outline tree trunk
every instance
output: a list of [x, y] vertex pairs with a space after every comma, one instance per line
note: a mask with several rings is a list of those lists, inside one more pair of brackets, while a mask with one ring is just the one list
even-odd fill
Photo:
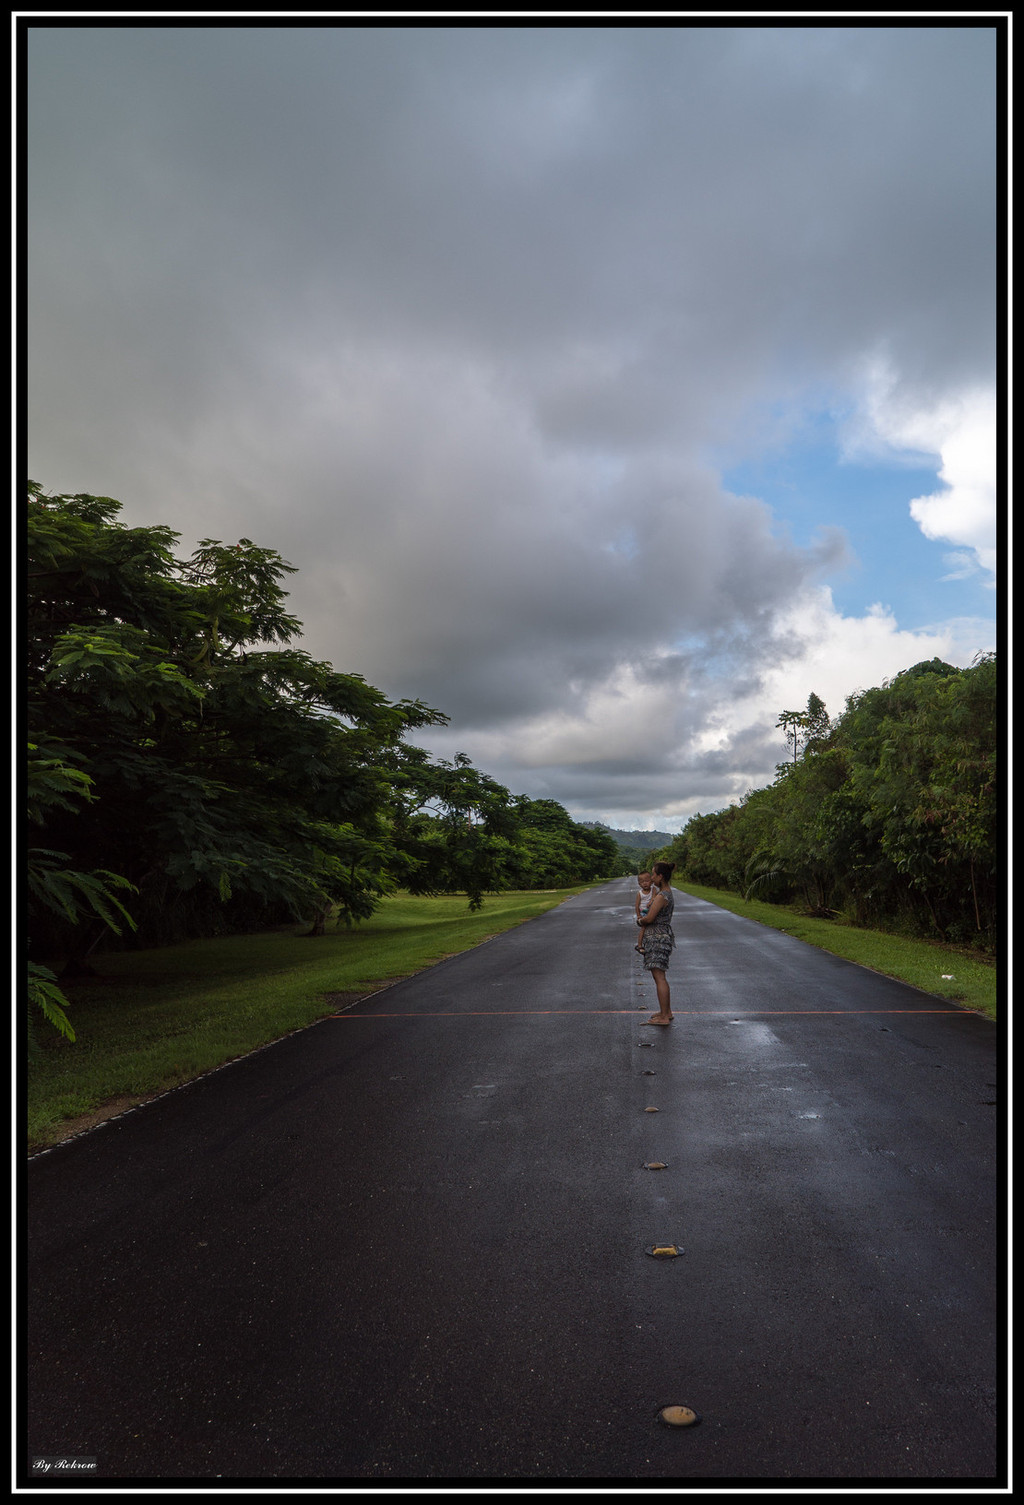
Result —
[[945, 940], [946, 934], [945, 929], [940, 922], [930, 897], [926, 889], [922, 886], [919, 890], [924, 898], [933, 921], [941, 937]]

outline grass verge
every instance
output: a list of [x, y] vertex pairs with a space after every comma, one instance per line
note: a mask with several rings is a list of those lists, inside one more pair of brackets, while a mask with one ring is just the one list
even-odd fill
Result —
[[563, 889], [488, 896], [481, 911], [470, 913], [465, 897], [415, 898], [401, 894], [385, 899], [374, 916], [357, 927], [309, 939], [300, 925], [260, 933], [101, 956], [93, 964], [98, 977], [66, 987], [76, 1039], [73, 1045], [41, 1022], [38, 1027], [41, 1049], [30, 1065], [27, 1081], [29, 1150], [36, 1151], [325, 1017], [343, 1004], [470, 948], [549, 909], [592, 884]]
[[973, 951], [924, 940], [907, 938], [836, 921], [813, 918], [800, 913], [797, 907], [747, 900], [734, 893], [676, 881], [674, 887], [737, 914], [786, 933], [837, 956], [847, 959], [995, 1020], [997, 1008], [997, 967]]

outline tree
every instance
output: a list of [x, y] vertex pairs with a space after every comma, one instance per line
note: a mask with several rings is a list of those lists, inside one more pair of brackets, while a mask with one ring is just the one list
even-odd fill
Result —
[[[231, 545], [207, 539], [184, 561], [172, 553], [177, 535], [166, 528], [125, 528], [116, 521], [119, 502], [89, 495], [45, 496], [33, 482], [28, 491], [29, 730], [36, 747], [88, 778], [91, 798], [77, 809], [55, 807], [48, 812], [48, 847], [66, 853], [69, 871], [104, 871], [132, 885], [139, 941], [146, 944], [312, 916], [337, 905], [348, 918], [370, 914], [386, 876], [390, 754], [399, 758], [406, 731], [448, 719], [416, 700], [393, 703], [357, 675], [342, 674], [291, 645], [301, 626], [286, 609], [282, 579], [293, 570], [279, 555], [244, 538]], [[66, 912], [41, 917], [32, 943], [44, 957], [63, 949], [74, 968], [107, 927], [85, 926]]]
[[793, 762], [796, 764], [801, 737], [804, 743], [805, 751], [817, 749], [826, 744], [831, 727], [824, 702], [812, 691], [804, 711], [782, 711], [775, 726], [784, 730], [793, 747]]
[[833, 801], [844, 782], [846, 774], [845, 762], [840, 751], [832, 750], [815, 755], [807, 754], [779, 785], [775, 803], [771, 854], [776, 870], [802, 893], [809, 913], [824, 917], [832, 916], [843, 856], [836, 846]]
[[850, 701], [843, 728], [851, 743], [850, 784], [864, 810], [863, 819], [905, 905], [922, 904], [935, 931], [943, 937], [957, 939], [994, 934], [996, 895], [996, 663], [993, 655], [982, 655], [965, 671], [934, 660], [920, 664]]
[[404, 883], [412, 894], [466, 893], [472, 910], [481, 908], [484, 893], [505, 888], [512, 870], [511, 843], [514, 827], [509, 790], [473, 767], [467, 755], [458, 752], [453, 761], [432, 761], [422, 749], [391, 749], [390, 764], [394, 805], [392, 836], [397, 858], [403, 863]]
[[[134, 929], [134, 923], [114, 889], [131, 889], [131, 885], [115, 874], [104, 871], [85, 873], [69, 868], [67, 854], [47, 848], [32, 847], [28, 850], [26, 872], [27, 906], [29, 917], [48, 911], [75, 926], [82, 912], [90, 913], [119, 936], [122, 923]], [[48, 813], [56, 809], [75, 811], [81, 801], [93, 799], [88, 776], [48, 755], [34, 743], [28, 745], [28, 819], [31, 826], [45, 829]], [[52, 971], [38, 963], [28, 961], [28, 1042], [31, 1051], [38, 1048], [33, 1019], [37, 1011], [71, 1042], [77, 1037], [65, 1010], [70, 1006]]]
[[881, 685], [849, 697], [843, 714], [831, 722], [819, 697], [810, 695], [805, 712], [783, 711], [779, 720], [793, 743], [794, 759], [778, 766], [776, 783], [724, 811], [693, 817], [668, 851], [690, 878], [777, 900], [799, 891], [812, 914], [842, 910], [859, 923], [905, 927], [988, 948], [994, 945], [997, 901], [997, 684], [995, 656], [984, 654], [963, 671], [935, 658], [915, 665]]

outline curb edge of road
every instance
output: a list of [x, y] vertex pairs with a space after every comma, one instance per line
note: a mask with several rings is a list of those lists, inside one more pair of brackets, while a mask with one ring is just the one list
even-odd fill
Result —
[[[297, 1034], [305, 1032], [354, 1007], [386, 992], [411, 978], [451, 962], [489, 943], [505, 932], [500, 931], [483, 939], [462, 951], [451, 953], [405, 976], [390, 980], [385, 986], [361, 995], [345, 1006], [240, 1054], [187, 1080], [145, 1096], [121, 1110], [73, 1132], [51, 1144], [28, 1152], [26, 1162], [34, 1161], [129, 1115], [173, 1093], [181, 1091], [260, 1052], [268, 1049]], [[572, 894], [568, 899], [539, 915], [529, 917], [512, 928], [516, 929], [534, 919], [542, 919], [547, 914], [552, 913], [580, 895]], [[102, 1113], [102, 1105], [93, 1110]]]
[[[43, 1146], [30, 1152], [25, 1159], [30, 1162], [97, 1131], [168, 1096], [186, 1089], [201, 1081], [297, 1035], [327, 1022], [333, 1017], [386, 992], [408, 978], [396, 978], [383, 987], [359, 996], [344, 1008], [321, 1017], [242, 1053], [175, 1085], [161, 1089], [98, 1121], [76, 1131], [50, 1145]], [[101, 1112], [103, 1108], [99, 1107], [94, 1111]]]

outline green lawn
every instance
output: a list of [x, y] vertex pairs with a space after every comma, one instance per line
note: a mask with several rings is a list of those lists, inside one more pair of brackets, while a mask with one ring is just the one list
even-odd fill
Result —
[[[29, 1148], [39, 1149], [104, 1116], [197, 1076], [332, 1013], [331, 995], [365, 993], [473, 946], [550, 908], [592, 884], [552, 891], [491, 895], [478, 913], [470, 913], [464, 895], [429, 899], [397, 895], [384, 901], [371, 921], [310, 940], [299, 925], [253, 935], [101, 956], [95, 963], [98, 979], [68, 988], [77, 1043], [69, 1044], [43, 1022], [37, 1026], [41, 1047], [28, 1072]], [[732, 894], [685, 884], [683, 890], [994, 1019], [996, 968], [968, 952], [801, 916], [792, 908], [745, 901]]]
[[676, 888], [792, 936], [834, 954], [995, 1019], [997, 1006], [997, 972], [995, 964], [974, 951], [918, 939], [911, 939], [848, 924], [801, 915], [796, 907], [746, 900], [733, 893], [686, 883], [673, 884]]

